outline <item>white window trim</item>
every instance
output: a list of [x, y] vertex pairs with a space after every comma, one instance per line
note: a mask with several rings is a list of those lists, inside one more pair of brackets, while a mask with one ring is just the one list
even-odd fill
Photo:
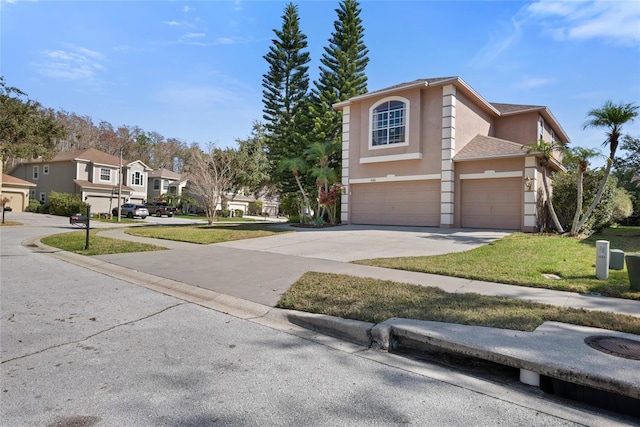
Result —
[[[112, 170], [109, 168], [104, 167], [100, 167], [99, 170], [99, 180], [102, 182], [111, 182], [112, 180]], [[108, 171], [109, 175], [109, 179], [107, 180], [103, 179], [102, 175], [102, 171], [104, 170]]]
[[[390, 96], [379, 100], [369, 108], [369, 114], [368, 119], [369, 123], [368, 130], [368, 146], [369, 150], [387, 149], [395, 147], [409, 146], [410, 135], [409, 131], [410, 129], [410, 101], [406, 98], [398, 96]], [[381, 104], [391, 101], [399, 101], [405, 103], [405, 142], [401, 143], [387, 144], [373, 146], [373, 122], [372, 117], [374, 109]]]
[[[422, 153], [408, 153], [404, 154], [367, 157], [363, 157], [359, 159], [360, 164], [379, 163], [396, 161], [413, 160], [419, 160], [423, 158]], [[398, 145], [397, 143], [392, 145]]]
[[[142, 172], [138, 171], [133, 171], [131, 175], [131, 184], [134, 186], [144, 186], [144, 176]], [[135, 178], [138, 174], [140, 178], [139, 180], [139, 184], [137, 183]]]
[[46, 203], [46, 194], [45, 192], [41, 192], [39, 196], [39, 201], [44, 203], [45, 201]]
[[49, 173], [50, 166], [48, 165], [43, 165], [43, 173], [44, 175], [48, 175]]
[[33, 166], [32, 175], [34, 180], [38, 180], [39, 178], [39, 166]]

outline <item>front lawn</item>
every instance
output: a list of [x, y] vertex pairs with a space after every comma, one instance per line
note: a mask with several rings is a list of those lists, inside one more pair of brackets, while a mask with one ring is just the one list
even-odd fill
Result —
[[162, 250], [167, 249], [159, 246], [152, 245], [102, 237], [95, 234], [105, 229], [90, 229], [89, 249], [85, 251], [86, 239], [86, 230], [80, 231], [70, 232], [52, 235], [41, 239], [41, 243], [67, 251], [89, 256], [122, 253], [138, 252]]
[[[608, 280], [598, 280], [595, 276], [595, 241], [600, 240], [609, 240], [611, 249], [621, 249], [627, 253], [640, 253], [640, 227], [620, 227], [607, 229], [602, 233], [583, 240], [575, 238], [525, 233], [516, 233], [484, 246], [465, 252], [434, 256], [418, 257], [382, 258], [355, 262], [361, 264], [458, 277], [485, 281], [584, 293], [598, 293], [608, 296], [640, 300], [640, 292], [630, 290], [627, 270], [610, 270]], [[546, 277], [542, 274], [560, 276], [559, 280]]]
[[209, 244], [253, 238], [269, 236], [280, 233], [293, 232], [290, 230], [274, 227], [261, 223], [245, 223], [241, 224], [224, 224], [202, 225], [172, 226], [163, 226], [135, 227], [127, 229], [125, 233], [138, 236], [203, 244]]
[[448, 293], [436, 287], [428, 287], [369, 278], [363, 278], [344, 275], [311, 272], [304, 274], [283, 296], [276, 307], [377, 323], [396, 317], [527, 331], [532, 331], [547, 320], [640, 334], [640, 317], [579, 309], [558, 307], [508, 298], [465, 293]]

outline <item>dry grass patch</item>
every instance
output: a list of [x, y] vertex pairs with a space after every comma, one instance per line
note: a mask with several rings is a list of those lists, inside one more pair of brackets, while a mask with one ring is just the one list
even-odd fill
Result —
[[283, 296], [277, 306], [282, 308], [322, 314], [376, 323], [396, 317], [527, 331], [532, 331], [547, 320], [640, 334], [640, 318], [631, 316], [569, 308], [564, 308], [512, 299], [474, 294], [452, 294], [435, 287], [428, 287], [382, 280], [344, 275], [310, 272], [303, 275]]

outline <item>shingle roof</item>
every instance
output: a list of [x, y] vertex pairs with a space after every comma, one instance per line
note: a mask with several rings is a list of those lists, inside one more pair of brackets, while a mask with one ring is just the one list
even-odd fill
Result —
[[543, 106], [525, 105], [513, 104], [499, 103], [495, 103], [491, 102], [491, 105], [495, 108], [502, 114], [517, 113], [525, 111], [531, 111], [542, 110], [546, 108]]
[[407, 86], [414, 86], [422, 83], [427, 85], [443, 81], [451, 80], [457, 78], [455, 75], [450, 77], [444, 77], [421, 79], [417, 79], [413, 81], [398, 84], [375, 91], [367, 92], [366, 95], [371, 95], [375, 94], [379, 92], [384, 92], [400, 88]]
[[149, 177], [152, 178], [169, 178], [174, 180], [178, 180], [182, 179], [182, 175], [178, 173], [162, 168], [160, 169], [156, 169], [149, 173]]
[[[119, 187], [116, 185], [108, 184], [104, 184], [94, 183], [86, 180], [82, 180], [74, 179], [73, 182], [82, 188], [86, 188], [97, 189], [107, 190], [111, 191]], [[122, 191], [128, 192], [132, 192], [135, 190], [127, 185], [122, 185]]]
[[24, 186], [33, 186], [33, 187], [37, 186], [36, 184], [10, 175], [4, 174], [2, 174], [2, 184], [10, 184]]
[[528, 149], [524, 145], [501, 139], [482, 135], [477, 135], [471, 140], [453, 157], [454, 161], [473, 160], [487, 158], [512, 157], [521, 157], [526, 155]]
[[[29, 164], [34, 163], [61, 162], [79, 160], [87, 160], [95, 163], [107, 165], [117, 166], [121, 163], [119, 157], [114, 156], [94, 148], [84, 148], [86, 149], [81, 149], [63, 152], [59, 153], [51, 159], [45, 159], [41, 158], [23, 162]], [[127, 164], [127, 160], [123, 160], [123, 164]]]

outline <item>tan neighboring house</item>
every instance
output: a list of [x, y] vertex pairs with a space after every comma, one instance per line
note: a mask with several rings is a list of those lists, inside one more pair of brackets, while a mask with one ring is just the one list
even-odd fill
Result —
[[[54, 158], [47, 160], [40, 158], [20, 163], [9, 171], [9, 175], [33, 182], [36, 188], [30, 188], [30, 197], [46, 204], [49, 204], [49, 194], [53, 191], [63, 193], [77, 194], [85, 201], [91, 205], [92, 212], [111, 212], [111, 209], [126, 202], [137, 203], [145, 203], [147, 196], [148, 173], [152, 170], [139, 160], [133, 161], [122, 161], [122, 184], [120, 180], [119, 171], [121, 162], [120, 158], [108, 154], [94, 148], [86, 148], [57, 154]], [[120, 202], [117, 201], [120, 194]]]
[[21, 179], [6, 174], [2, 174], [2, 188], [0, 192], [2, 196], [9, 199], [5, 206], [10, 207], [13, 212], [24, 212], [29, 203], [30, 188], [31, 189], [37, 186], [34, 183]]
[[[489, 103], [459, 77], [417, 80], [361, 95], [334, 105], [343, 115], [343, 148], [341, 219], [343, 223], [366, 224], [505, 229], [535, 231], [543, 224], [542, 193], [542, 168], [536, 154], [527, 154], [528, 146], [540, 140], [569, 143], [569, 137], [547, 107], [539, 106]], [[548, 166], [550, 170], [563, 169], [559, 155]]]
[[157, 169], [150, 172], [148, 176], [148, 201], [160, 199], [165, 194], [169, 194], [177, 196], [181, 196], [188, 183], [188, 181], [186, 177], [178, 173], [165, 169]]

